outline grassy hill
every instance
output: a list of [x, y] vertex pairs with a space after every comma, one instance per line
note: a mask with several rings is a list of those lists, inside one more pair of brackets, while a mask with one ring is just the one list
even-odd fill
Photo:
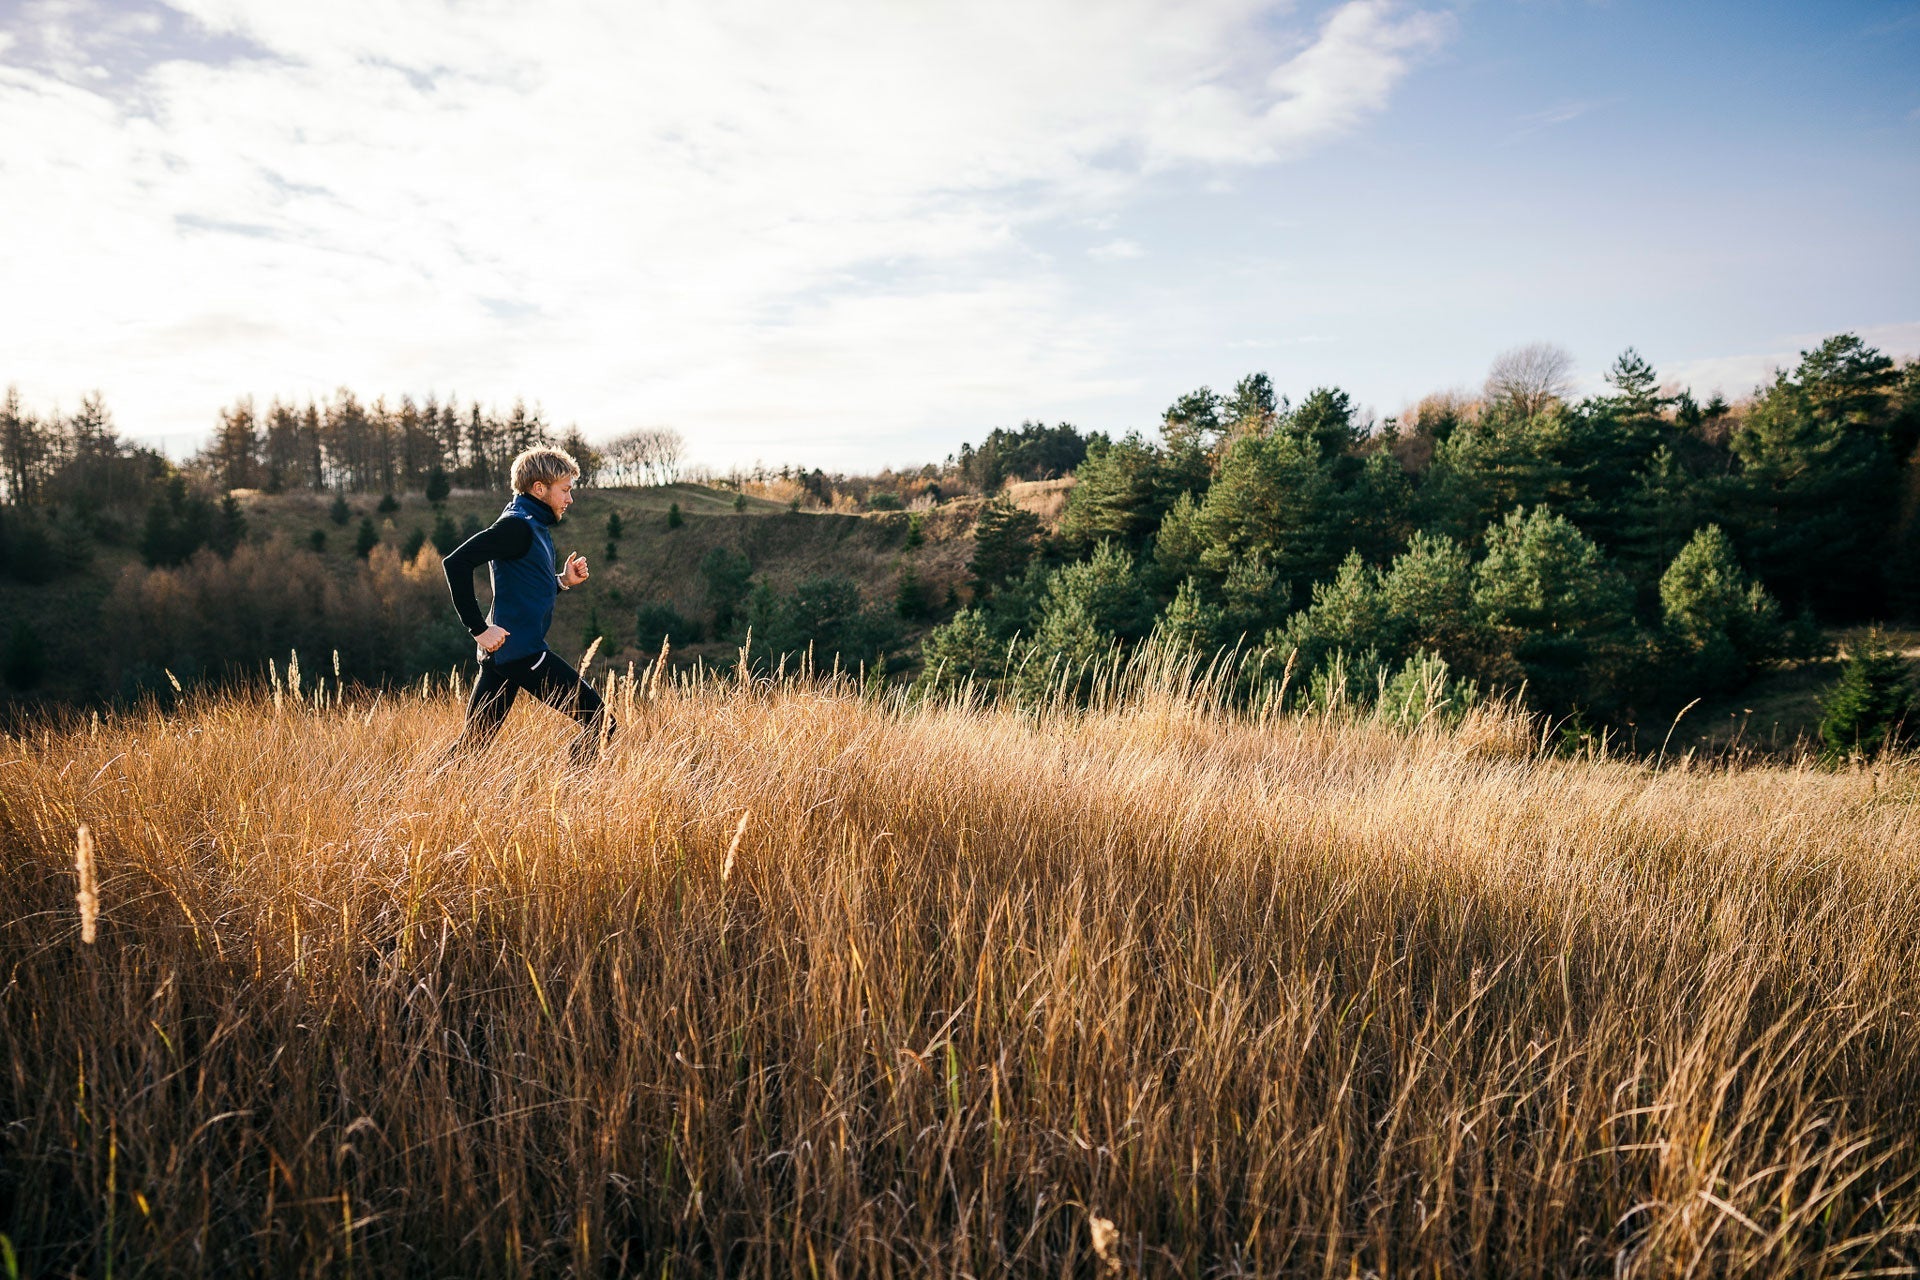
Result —
[[[589, 643], [588, 619], [598, 618], [604, 656], [640, 653], [633, 617], [642, 603], [668, 604], [691, 619], [705, 615], [704, 583], [697, 570], [703, 557], [716, 546], [746, 553], [756, 574], [776, 588], [789, 588], [805, 578], [829, 573], [851, 578], [873, 604], [889, 604], [900, 570], [910, 565], [940, 593], [965, 584], [974, 503], [953, 503], [923, 514], [881, 513], [860, 515], [791, 510], [788, 505], [696, 484], [682, 483], [635, 489], [580, 488], [574, 508], [553, 533], [558, 556], [576, 552], [588, 557], [593, 576], [585, 587], [564, 597], [553, 635], [556, 648], [572, 657]], [[250, 529], [304, 543], [316, 529], [328, 534], [329, 554], [344, 570], [360, 516], [372, 517], [383, 541], [400, 545], [412, 529], [432, 530], [438, 512], [417, 493], [401, 497], [399, 511], [382, 515], [371, 495], [349, 502], [354, 514], [345, 528], [329, 523], [330, 495], [242, 495]], [[459, 491], [450, 496], [444, 508], [458, 529], [478, 528], [498, 517], [505, 495]], [[618, 514], [623, 530], [611, 561], [606, 555], [608, 516]], [[919, 548], [906, 546], [913, 522], [923, 530]], [[677, 505], [683, 523], [669, 527], [669, 509]], [[726, 642], [710, 642], [695, 651], [728, 649]], [[475, 575], [485, 602], [484, 576]]]
[[[607, 658], [642, 658], [635, 616], [643, 603], [667, 604], [696, 621], [708, 613], [698, 565], [711, 548], [724, 546], [747, 555], [757, 577], [782, 590], [810, 577], [831, 573], [853, 579], [871, 605], [890, 608], [900, 573], [910, 565], [939, 601], [950, 588], [964, 588], [976, 500], [951, 502], [924, 513], [847, 514], [793, 511], [785, 504], [686, 483], [640, 489], [582, 489], [570, 515], [554, 532], [557, 551], [586, 554], [594, 572], [588, 585], [563, 597], [552, 636], [557, 650], [576, 658], [596, 633], [603, 637], [600, 653]], [[132, 546], [92, 543], [85, 564], [38, 586], [0, 579], [0, 617], [31, 619], [49, 662], [33, 700], [85, 701], [112, 687], [103, 659], [101, 606], [121, 573], [142, 563]], [[430, 535], [441, 512], [416, 493], [397, 497], [398, 510], [380, 513], [376, 495], [352, 496], [345, 525], [330, 520], [331, 495], [310, 493], [269, 494], [237, 490], [250, 541], [279, 538], [304, 549], [318, 532], [326, 541], [320, 557], [343, 580], [355, 572], [354, 544], [362, 517], [372, 519], [382, 544], [400, 549], [414, 530]], [[446, 516], [463, 534], [493, 521], [504, 502], [503, 494], [455, 491], [443, 505]], [[732, 651], [726, 640], [692, 646], [684, 636], [674, 646], [688, 656]], [[607, 518], [617, 512], [624, 527], [612, 559], [607, 556]], [[677, 504], [682, 523], [669, 528], [668, 513]], [[908, 624], [904, 635], [909, 642], [925, 629]], [[482, 602], [486, 599], [485, 576], [476, 575]], [[918, 526], [919, 546], [909, 546], [911, 529]]]

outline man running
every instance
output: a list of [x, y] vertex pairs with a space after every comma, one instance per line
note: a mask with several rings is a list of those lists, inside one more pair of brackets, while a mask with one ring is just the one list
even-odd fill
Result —
[[[549, 447], [523, 451], [511, 464], [511, 482], [516, 494], [493, 525], [468, 539], [445, 558], [444, 567], [456, 611], [477, 642], [479, 669], [455, 751], [483, 746], [497, 733], [521, 688], [576, 720], [581, 727], [569, 746], [576, 765], [596, 759], [602, 738], [610, 738], [615, 727], [598, 692], [545, 643], [558, 594], [588, 580], [587, 560], [574, 552], [558, 570], [550, 530], [570, 507], [579, 467], [569, 454]], [[489, 564], [493, 599], [490, 615], [481, 615], [471, 574], [482, 563]]]

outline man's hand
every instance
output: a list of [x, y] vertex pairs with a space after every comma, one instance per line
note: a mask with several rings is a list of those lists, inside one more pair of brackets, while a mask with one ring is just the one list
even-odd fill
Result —
[[510, 633], [497, 625], [491, 625], [475, 637], [476, 644], [483, 651], [490, 654], [495, 652], [504, 644]]
[[584, 557], [577, 552], [568, 554], [561, 576], [562, 585], [568, 589], [585, 582], [589, 576], [589, 568]]

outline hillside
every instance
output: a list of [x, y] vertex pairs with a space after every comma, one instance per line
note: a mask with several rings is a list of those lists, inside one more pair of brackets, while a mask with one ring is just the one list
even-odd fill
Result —
[[[782, 591], [821, 574], [849, 577], [872, 607], [890, 610], [901, 571], [911, 566], [937, 603], [950, 589], [965, 590], [971, 528], [979, 500], [960, 500], [920, 513], [845, 514], [790, 510], [789, 506], [693, 483], [628, 489], [582, 489], [573, 513], [554, 531], [557, 551], [586, 554], [594, 570], [589, 585], [563, 599], [552, 637], [557, 650], [576, 658], [596, 634], [603, 637], [600, 654], [610, 660], [641, 657], [635, 617], [642, 604], [667, 604], [697, 623], [710, 613], [698, 567], [706, 553], [719, 546], [747, 555], [756, 579]], [[33, 699], [83, 701], [115, 690], [102, 637], [102, 607], [121, 574], [142, 564], [133, 547], [90, 540], [84, 566], [34, 586], [0, 578], [0, 617], [31, 618], [50, 661]], [[334, 578], [345, 580], [356, 571], [355, 540], [361, 518], [372, 518], [382, 546], [401, 549], [411, 533], [431, 534], [441, 511], [418, 494], [399, 495], [397, 511], [382, 514], [373, 495], [350, 499], [348, 523], [337, 525], [329, 518], [331, 494], [236, 492], [252, 543], [276, 540], [308, 549], [316, 532], [326, 539], [320, 557]], [[502, 505], [502, 495], [455, 490], [442, 506], [454, 529], [466, 532], [492, 522]], [[685, 656], [731, 653], [732, 642], [716, 637], [699, 646], [677, 636], [674, 647]], [[607, 517], [618, 513], [623, 529], [612, 559], [607, 557]], [[925, 623], [902, 622], [902, 641], [908, 645], [925, 630]], [[684, 523], [669, 528], [668, 511], [677, 504]], [[920, 529], [919, 546], [907, 546], [914, 526]], [[486, 599], [485, 575], [476, 575], [482, 602]]]
[[[602, 654], [610, 658], [641, 653], [632, 620], [639, 605], [663, 602], [696, 621], [708, 612], [698, 566], [708, 551], [721, 546], [747, 555], [755, 575], [782, 590], [807, 578], [831, 573], [852, 579], [871, 603], [889, 606], [900, 569], [910, 565], [943, 594], [950, 587], [964, 587], [971, 516], [978, 503], [953, 503], [916, 517], [903, 513], [848, 514], [792, 510], [786, 505], [697, 484], [681, 483], [641, 488], [581, 488], [574, 509], [554, 531], [556, 554], [583, 553], [594, 569], [589, 585], [565, 597], [553, 636], [556, 647], [573, 657], [589, 643], [588, 621], [598, 618]], [[248, 494], [244, 499], [250, 527], [304, 541], [316, 528], [330, 533], [330, 543], [350, 544], [353, 526], [337, 530], [327, 519], [328, 496]], [[400, 510], [382, 517], [370, 497], [351, 503], [356, 515], [374, 515], [384, 543], [399, 544], [411, 529], [431, 530], [437, 513], [419, 494], [399, 496]], [[503, 502], [500, 495], [456, 491], [445, 504], [448, 515], [461, 528], [494, 520]], [[608, 517], [617, 514], [623, 527], [612, 561], [606, 555]], [[910, 519], [922, 528], [922, 546], [907, 547]], [[678, 505], [684, 523], [669, 527], [668, 508]], [[730, 649], [724, 639], [698, 647], [700, 651]], [[483, 576], [475, 576], [483, 601], [487, 598]], [[677, 651], [691, 648], [683, 636], [675, 641]]]

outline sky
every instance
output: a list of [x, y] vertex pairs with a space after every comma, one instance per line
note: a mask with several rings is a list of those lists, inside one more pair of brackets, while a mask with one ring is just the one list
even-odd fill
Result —
[[1438, 389], [1476, 387], [1500, 350], [1544, 339], [1573, 353], [1583, 391], [1631, 344], [1673, 384], [1738, 397], [1826, 334], [1850, 330], [1896, 356], [1920, 352], [1920, 0], [1832, 3], [1600, 0], [1087, 0], [508, 2], [504, 0], [0, 0], [0, 377], [42, 411], [102, 392], [122, 433], [184, 456], [236, 398], [454, 395], [504, 407], [520, 396], [594, 440], [643, 426], [677, 426], [697, 461], [722, 470], [761, 461], [860, 471], [939, 460], [993, 428], [1036, 418], [1112, 432], [1150, 428], [1178, 394], [1264, 370], [1291, 397], [1331, 384], [1385, 416]]

